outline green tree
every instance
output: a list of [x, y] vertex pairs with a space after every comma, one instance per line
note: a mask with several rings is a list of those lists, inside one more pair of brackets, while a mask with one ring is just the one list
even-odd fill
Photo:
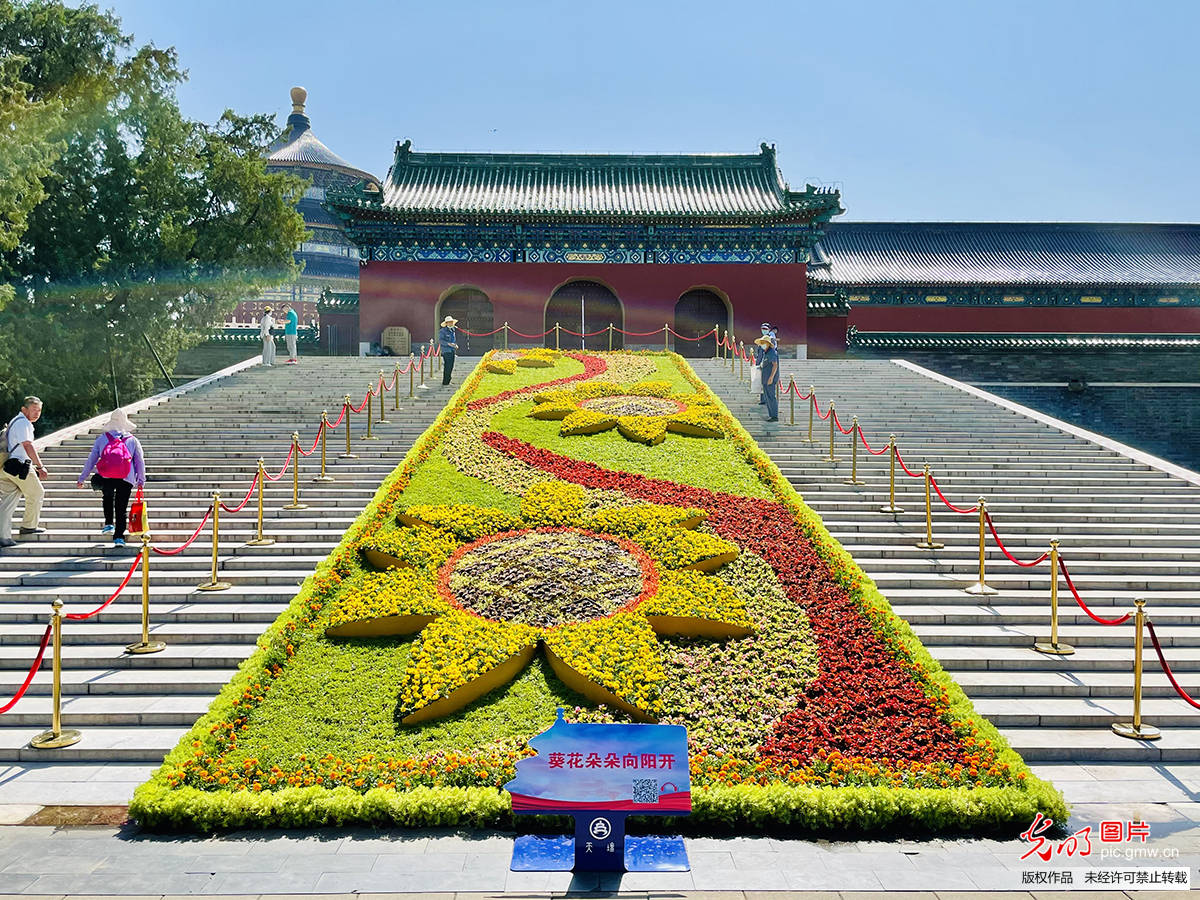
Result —
[[54, 0], [0, 1], [0, 63], [7, 62], [12, 83], [24, 84], [23, 101], [59, 110], [61, 124], [47, 126], [58, 151], [38, 180], [40, 198], [25, 214], [23, 234], [10, 247], [0, 246], [0, 268], [16, 295], [0, 313], [0, 391], [9, 406], [21, 393], [36, 392], [47, 401], [47, 417], [60, 422], [93, 414], [111, 403], [113, 380], [122, 399], [148, 391], [157, 367], [146, 346], [147, 338], [170, 367], [180, 349], [198, 342], [238, 301], [296, 276], [293, 251], [306, 232], [295, 206], [306, 184], [300, 178], [266, 172], [262, 152], [278, 132], [270, 117], [225, 113], [214, 126], [187, 120], [179, 111], [174, 89], [184, 78], [173, 50], [134, 46], [114, 16], [89, 5], [73, 10]]

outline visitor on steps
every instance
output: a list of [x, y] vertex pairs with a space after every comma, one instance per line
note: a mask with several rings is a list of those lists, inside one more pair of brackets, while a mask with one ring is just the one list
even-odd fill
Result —
[[449, 385], [453, 368], [456, 351], [458, 347], [456, 340], [456, 328], [457, 320], [450, 316], [446, 316], [441, 325], [439, 333], [439, 342], [441, 354], [443, 358], [443, 386]]
[[298, 313], [289, 305], [284, 305], [283, 310], [285, 322], [284, 332], [286, 348], [288, 355], [287, 364], [294, 364], [298, 363], [297, 347], [298, 327]]
[[266, 306], [259, 323], [260, 335], [262, 342], [262, 365], [269, 367], [274, 365], [275, 357], [275, 345], [272, 330], [275, 325], [275, 321], [271, 314], [271, 306]]
[[34, 423], [41, 417], [43, 402], [35, 396], [28, 396], [23, 399], [20, 412], [10, 420], [5, 429], [3, 446], [5, 455], [0, 473], [0, 547], [12, 546], [11, 521], [18, 497], [25, 497], [24, 512], [19, 534], [23, 536], [42, 533], [46, 530], [38, 525], [44, 496], [43, 480], [48, 477], [48, 471], [42, 463], [34, 445]]
[[93, 483], [98, 485], [102, 494], [104, 519], [102, 534], [113, 534], [113, 546], [125, 546], [128, 507], [132, 488], [145, 484], [145, 466], [143, 453], [139, 440], [131, 434], [135, 427], [123, 410], [117, 409], [112, 414], [104, 432], [96, 438], [90, 454], [77, 481], [77, 488], [84, 488], [88, 478], [95, 473]]
[[770, 336], [765, 335], [755, 340], [755, 344], [763, 348], [762, 366], [763, 370], [763, 396], [768, 415], [767, 422], [778, 422], [779, 356]]
[[[761, 371], [764, 349], [756, 340], [753, 349], [753, 359], [751, 379], [751, 393], [758, 393], [758, 401], [759, 405], [765, 404], [765, 394], [762, 387]], [[760, 326], [762, 336], [769, 336], [772, 332], [772, 327], [767, 321]], [[754, 373], [756, 367], [759, 371], [757, 380]], [[757, 390], [755, 386], [757, 382]]]

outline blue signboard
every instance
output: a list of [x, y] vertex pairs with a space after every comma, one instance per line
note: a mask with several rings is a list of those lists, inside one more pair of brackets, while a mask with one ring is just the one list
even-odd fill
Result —
[[625, 818], [629, 815], [685, 815], [691, 812], [690, 781], [686, 728], [678, 725], [654, 725], [567, 723], [560, 708], [553, 726], [528, 742], [538, 754], [516, 762], [516, 778], [504, 786], [511, 794], [514, 814], [570, 814], [575, 818], [575, 839], [529, 836], [516, 839], [512, 868], [523, 870], [687, 871], [688, 866], [681, 838], [626, 837]]

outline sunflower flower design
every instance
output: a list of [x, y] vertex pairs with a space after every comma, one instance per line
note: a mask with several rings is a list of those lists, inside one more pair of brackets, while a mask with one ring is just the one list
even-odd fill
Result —
[[398, 528], [366, 538], [360, 548], [372, 565], [389, 567], [363, 575], [345, 588], [333, 606], [325, 634], [337, 638], [417, 634], [402, 681], [399, 714], [406, 725], [445, 716], [513, 679], [540, 648], [557, 676], [569, 687], [594, 701], [622, 710], [640, 721], [655, 721], [662, 707], [658, 689], [665, 676], [657, 635], [729, 638], [747, 635], [754, 629], [741, 595], [710, 573], [738, 556], [736, 545], [695, 529], [706, 517], [705, 511], [651, 504], [590, 511], [585, 490], [575, 485], [555, 482], [536, 485], [523, 496], [520, 515], [468, 505], [412, 506], [397, 515]]
[[651, 445], [660, 444], [669, 432], [700, 437], [719, 438], [723, 436], [718, 410], [712, 400], [698, 393], [676, 394], [666, 381], [644, 381], [629, 385], [618, 385], [606, 382], [587, 382], [569, 389], [553, 390], [534, 395], [535, 406], [528, 416], [536, 419], [561, 420], [560, 436], [595, 434], [615, 428], [628, 440]]

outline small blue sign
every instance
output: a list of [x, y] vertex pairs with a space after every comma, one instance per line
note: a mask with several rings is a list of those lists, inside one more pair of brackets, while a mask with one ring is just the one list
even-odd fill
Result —
[[677, 725], [633, 725], [565, 722], [561, 707], [551, 728], [528, 742], [538, 754], [516, 762], [517, 777], [504, 786], [511, 794], [514, 814], [571, 814], [575, 820], [574, 845], [565, 837], [523, 836], [515, 842], [512, 869], [529, 871], [685, 871], [689, 869], [682, 838], [625, 836], [625, 818], [629, 815], [685, 815], [691, 812], [690, 781], [686, 727]]

